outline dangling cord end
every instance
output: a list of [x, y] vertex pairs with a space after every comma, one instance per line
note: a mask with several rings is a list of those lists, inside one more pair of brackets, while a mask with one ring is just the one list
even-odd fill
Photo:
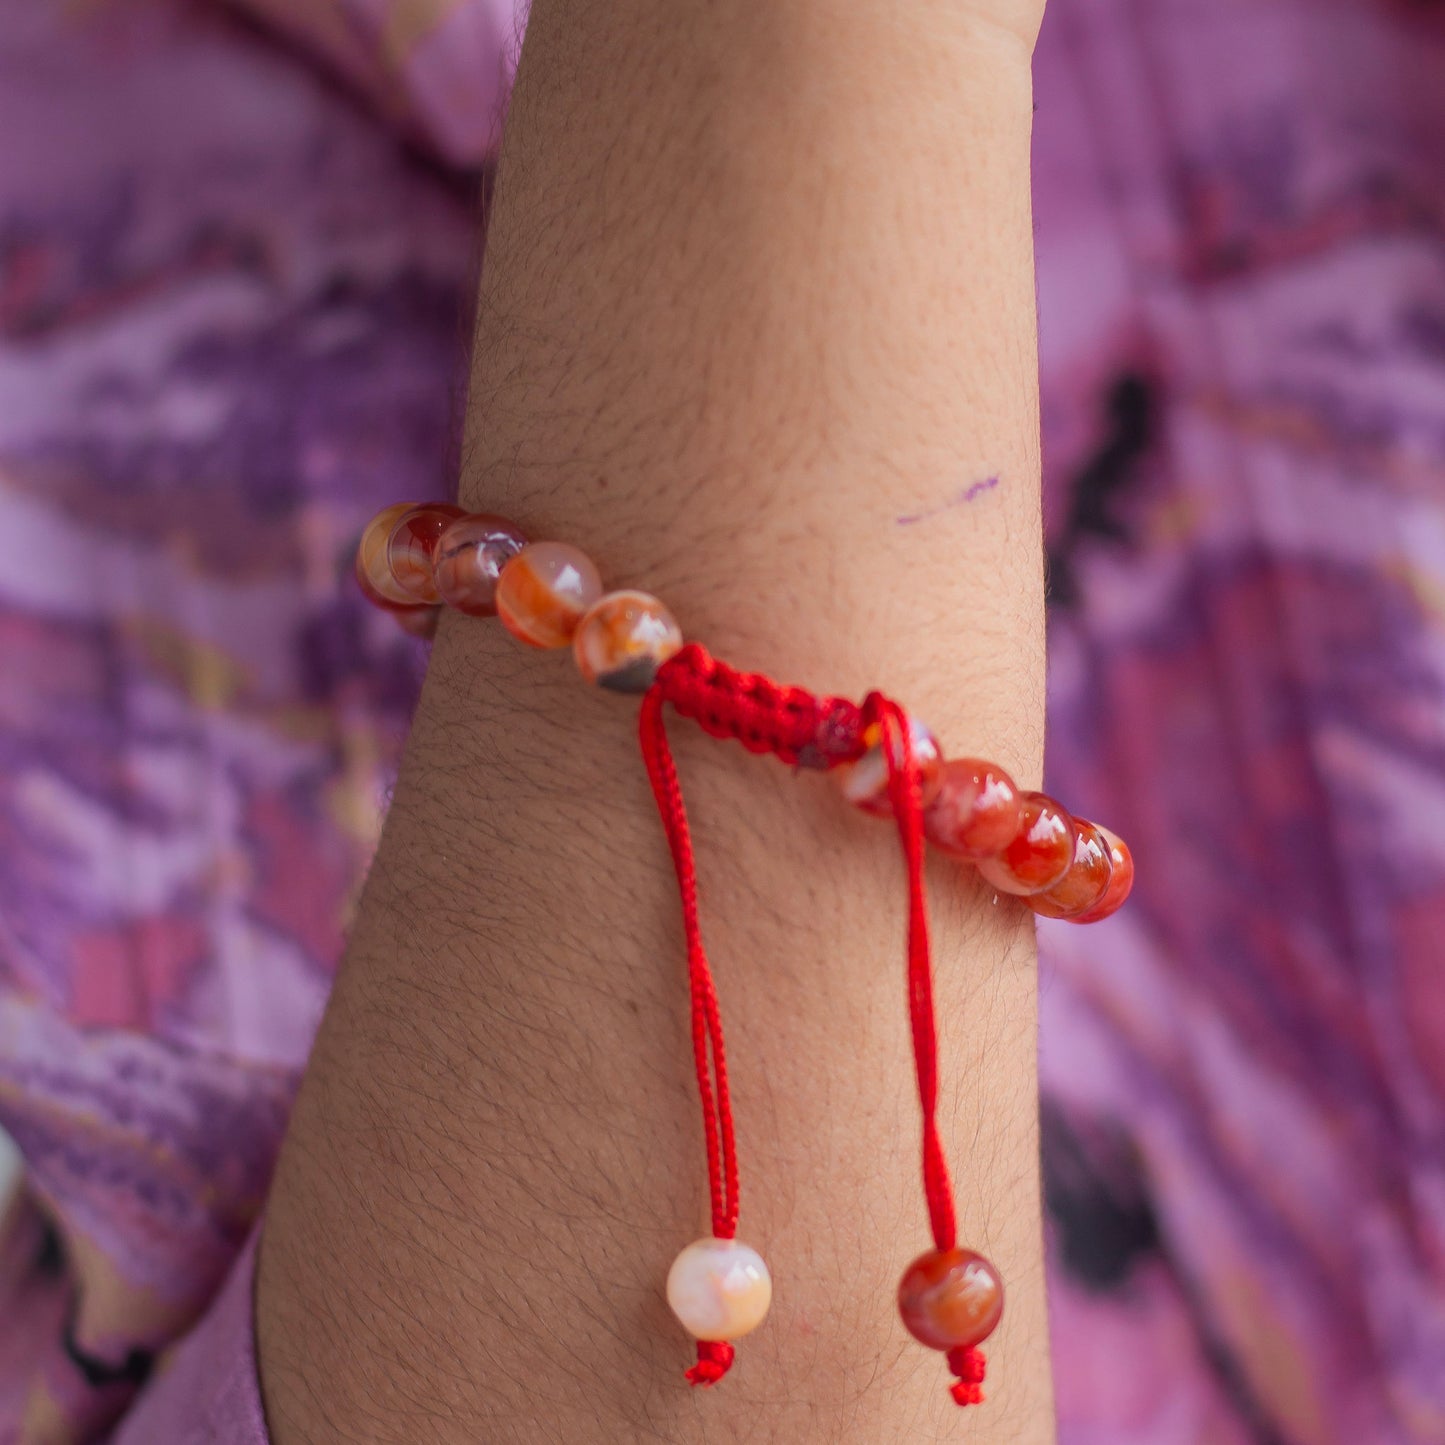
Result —
[[728, 1372], [735, 1358], [735, 1349], [729, 1342], [701, 1341], [697, 1342], [697, 1363], [685, 1372], [686, 1379], [694, 1386], [708, 1387], [720, 1381]]
[[977, 1348], [949, 1350], [947, 1357], [949, 1367], [957, 1377], [951, 1388], [952, 1397], [959, 1406], [981, 1404], [984, 1398], [981, 1387], [985, 1377], [986, 1362], [983, 1353]]
[[[907, 716], [898, 705], [875, 693], [865, 702], [865, 717], [880, 727], [888, 760], [890, 797], [901, 840], [909, 888], [908, 979], [910, 1018], [923, 1123], [923, 1179], [935, 1249], [941, 1252], [955, 1248], [956, 1224], [954, 1201], [937, 1118], [938, 1079], [937, 1042], [924, 871], [924, 835], [919, 780]], [[949, 1391], [959, 1406], [981, 1404], [986, 1359], [977, 1347], [960, 1347], [947, 1351], [948, 1366], [956, 1378]]]
[[[716, 991], [701, 935], [695, 864], [684, 802], [663, 719], [664, 689], [655, 683], [644, 697], [640, 720], [642, 751], [677, 874], [687, 949], [695, 1071], [702, 1109], [711, 1205], [712, 1242], [735, 1239], [740, 1189], [722, 1024]], [[684, 1373], [692, 1386], [712, 1386], [724, 1378], [734, 1362], [735, 1350], [730, 1342], [698, 1339], [697, 1362]]]

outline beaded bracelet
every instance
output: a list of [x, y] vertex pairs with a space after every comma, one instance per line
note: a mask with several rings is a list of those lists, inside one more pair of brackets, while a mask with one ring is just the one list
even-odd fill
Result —
[[957, 1244], [952, 1190], [937, 1120], [937, 1050], [924, 879], [924, 841], [971, 865], [999, 892], [1023, 897], [1040, 916], [1083, 923], [1105, 919], [1125, 901], [1135, 873], [1129, 849], [1114, 833], [1071, 815], [1044, 793], [1020, 790], [1000, 767], [974, 759], [945, 760], [934, 735], [879, 692], [857, 704], [736, 671], [685, 638], [661, 601], [638, 590], [604, 593], [597, 567], [582, 551], [562, 543], [529, 541], [509, 520], [444, 504], [399, 504], [376, 515], [357, 548], [357, 576], [364, 594], [418, 636], [431, 636], [442, 604], [474, 617], [495, 615], [519, 640], [541, 649], [570, 646], [584, 679], [620, 692], [641, 694], [640, 743], [678, 878], [687, 953], [695, 1069], [702, 1106], [711, 1206], [711, 1235], [685, 1247], [669, 1270], [665, 1292], [672, 1310], [697, 1343], [697, 1362], [686, 1373], [693, 1385], [712, 1385], [726, 1374], [734, 1359], [733, 1342], [761, 1324], [771, 1303], [772, 1279], [760, 1254], [737, 1240], [739, 1175], [719, 1001], [700, 932], [696, 871], [686, 814], [664, 722], [666, 704], [710, 733], [799, 768], [832, 772], [845, 798], [865, 812], [895, 819], [909, 881], [907, 977], [911, 1027], [923, 1126], [922, 1173], [934, 1247], [908, 1266], [898, 1289], [903, 1324], [922, 1343], [945, 1353], [955, 1379], [950, 1391], [960, 1405], [980, 1402], [985, 1366], [978, 1346], [997, 1328], [1003, 1309], [1003, 1280], [989, 1260]]

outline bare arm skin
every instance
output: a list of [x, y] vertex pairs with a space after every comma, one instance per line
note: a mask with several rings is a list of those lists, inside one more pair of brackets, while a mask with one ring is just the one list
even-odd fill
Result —
[[[691, 1070], [677, 895], [635, 742], [636, 704], [583, 686], [566, 656], [526, 652], [495, 625], [445, 618], [391, 813], [283, 1157], [265, 1233], [259, 1289], [262, 1375], [275, 1442], [791, 1442], [1052, 1441], [1037, 1175], [1034, 952], [1031, 917], [945, 863], [931, 876], [948, 1141], [964, 1240], [996, 1260], [1010, 1290], [984, 1407], [960, 1412], [942, 1359], [904, 1336], [893, 1302], [898, 1274], [928, 1242], [904, 991], [904, 883], [893, 830], [846, 809], [827, 783], [672, 726], [696, 833], [707, 931], [728, 1030], [743, 1174], [741, 1237], [761, 1249], [775, 1273], [774, 1311], [719, 1387], [692, 1392], [681, 1379], [692, 1345], [667, 1312], [661, 1285], [676, 1250], [707, 1230], [704, 1160]], [[1044, 656], [1029, 175], [1030, 49], [1041, 5], [927, 0], [906, 10], [869, 0], [536, 0], [510, 123], [481, 295], [462, 501], [589, 550], [611, 583], [656, 591], [720, 657], [828, 692], [890, 691], [932, 724], [949, 750], [995, 757], [1029, 787], [1040, 780]]]

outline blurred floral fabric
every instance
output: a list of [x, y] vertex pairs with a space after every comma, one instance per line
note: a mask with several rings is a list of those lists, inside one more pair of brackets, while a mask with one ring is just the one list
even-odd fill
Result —
[[[1036, 181], [1051, 581], [1051, 780], [1135, 840], [1142, 866], [1136, 906], [1098, 930], [1043, 929], [1044, 1131], [1061, 1438], [1068, 1445], [1435, 1445], [1445, 1440], [1445, 415], [1445, 5], [1393, 0], [1053, 0], [1038, 58]], [[23, 1175], [0, 1210], [0, 1441], [103, 1439], [207, 1310], [249, 1236], [380, 819], [425, 659], [348, 586], [349, 550], [366, 515], [394, 497], [443, 495], [452, 486], [483, 173], [494, 146], [524, 17], [506, 0], [145, 0], [76, 4], [0, 0], [0, 654], [0, 1122], [23, 1156]]]

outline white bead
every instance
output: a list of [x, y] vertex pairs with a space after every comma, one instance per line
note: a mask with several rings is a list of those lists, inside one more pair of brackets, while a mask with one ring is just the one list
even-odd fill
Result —
[[752, 1248], [737, 1241], [709, 1237], [690, 1244], [677, 1257], [668, 1274], [666, 1290], [669, 1305], [686, 1330], [698, 1340], [732, 1341], [754, 1330], [765, 1318], [771, 1301], [772, 1287], [769, 1271], [761, 1256]]

